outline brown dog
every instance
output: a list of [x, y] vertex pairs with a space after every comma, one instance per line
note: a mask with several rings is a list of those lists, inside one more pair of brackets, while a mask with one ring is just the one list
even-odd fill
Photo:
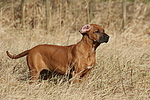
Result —
[[[14, 56], [12, 55], [7, 51], [6, 52], [9, 57], [13, 59], [17, 59], [26, 55], [27, 55], [27, 63], [29, 67], [29, 69], [31, 73], [31, 79], [33, 83], [33, 80], [37, 80], [42, 72], [44, 72], [48, 71], [57, 73], [62, 74], [67, 74], [71, 75], [74, 79], [74, 82], [78, 82], [79, 81], [83, 78], [87, 76], [90, 71], [94, 66], [96, 62], [96, 49], [100, 44], [105, 42], [107, 43], [109, 39], [109, 36], [105, 33], [103, 28], [101, 26], [94, 24], [90, 24], [83, 26], [79, 31], [83, 36], [82, 40], [76, 44], [68, 46], [62, 46], [43, 44], [45, 45], [40, 45], [36, 46], [29, 50], [27, 50], [19, 54]], [[47, 77], [49, 76], [48, 74]]]

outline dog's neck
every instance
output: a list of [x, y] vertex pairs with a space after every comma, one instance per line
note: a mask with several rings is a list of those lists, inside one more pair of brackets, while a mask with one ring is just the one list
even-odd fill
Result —
[[81, 44], [84, 48], [84, 46], [88, 49], [86, 50], [92, 51], [90, 50], [95, 51], [96, 49], [100, 44], [101, 43], [96, 43], [98, 42], [91, 40], [93, 39], [90, 39], [88, 35], [83, 35], [83, 36], [80, 42], [78, 43]]

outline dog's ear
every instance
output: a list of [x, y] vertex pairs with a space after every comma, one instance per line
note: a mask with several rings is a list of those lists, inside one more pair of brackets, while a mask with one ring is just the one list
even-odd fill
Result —
[[84, 33], [86, 33], [90, 31], [91, 27], [88, 23], [88, 25], [85, 25], [78, 31], [83, 34]]

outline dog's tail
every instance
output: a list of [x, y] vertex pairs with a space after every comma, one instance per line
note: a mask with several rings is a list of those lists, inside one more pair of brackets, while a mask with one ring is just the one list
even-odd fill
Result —
[[7, 50], [6, 53], [9, 57], [13, 59], [17, 59], [22, 57], [28, 55], [28, 54], [30, 51], [31, 50], [27, 50], [17, 55], [11, 55]]

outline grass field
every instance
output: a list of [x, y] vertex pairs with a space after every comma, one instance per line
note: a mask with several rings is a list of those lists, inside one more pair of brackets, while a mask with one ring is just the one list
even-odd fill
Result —
[[[45, 23], [44, 18], [45, 8], [40, 0], [35, 0], [35, 2], [27, 2], [26, 7], [25, 26], [21, 27], [19, 16], [17, 8], [20, 3], [16, 2], [7, 4], [1, 8], [0, 13], [0, 71], [0, 100], [149, 100], [150, 98], [150, 16], [150, 4], [139, 3], [135, 4], [127, 2], [127, 13], [126, 15], [127, 23], [123, 30], [122, 27], [122, 21], [121, 4], [123, 3], [117, 2], [111, 2], [110, 5], [106, 2], [101, 2], [95, 3], [94, 18], [89, 22], [87, 9], [88, 7], [87, 2], [75, 0], [72, 4], [68, 5], [67, 3], [61, 4], [57, 4], [56, 8], [57, 7], [51, 15], [49, 30], [50, 31], [47, 35], [45, 28], [44, 29]], [[78, 31], [82, 26], [88, 23], [94, 23], [99, 24], [105, 28], [106, 33], [110, 35], [110, 40], [107, 44], [103, 44], [98, 47], [97, 52], [97, 64], [93, 69], [87, 81], [85, 82], [74, 84], [69, 84], [67, 80], [64, 82], [62, 78], [58, 77], [54, 77], [49, 81], [43, 81], [40, 83], [29, 85], [28, 73], [29, 71], [27, 66], [25, 57], [15, 60], [10, 59], [7, 57], [5, 52], [8, 50], [13, 54], [17, 54], [27, 49], [29, 49], [39, 44], [47, 44], [66, 45], [75, 44], [81, 39], [82, 35]], [[54, 80], [58, 81], [56, 84]]]

